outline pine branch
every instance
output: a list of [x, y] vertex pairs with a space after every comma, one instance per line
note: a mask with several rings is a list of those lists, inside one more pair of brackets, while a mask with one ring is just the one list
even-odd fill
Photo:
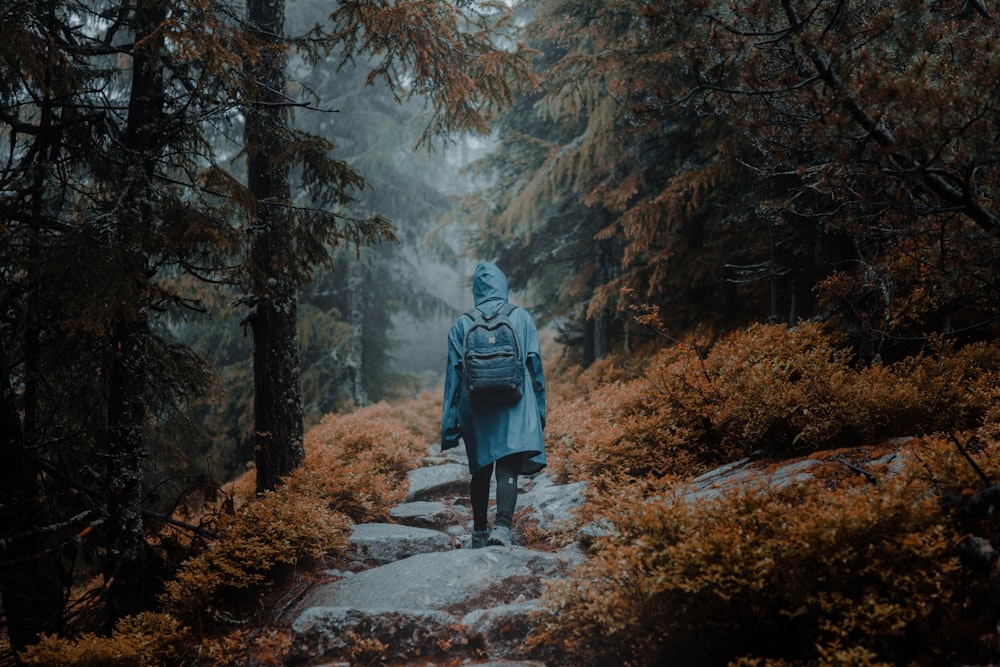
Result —
[[213, 540], [218, 538], [217, 534], [195, 525], [180, 521], [164, 514], [150, 510], [143, 510], [143, 515], [158, 521], [164, 524], [190, 532], [206, 539]]
[[[843, 93], [842, 105], [856, 123], [866, 130], [868, 136], [885, 148], [892, 150], [892, 159], [905, 169], [921, 174], [929, 188], [947, 202], [958, 207], [963, 213], [983, 229], [992, 235], [1000, 235], [1000, 217], [983, 206], [968, 183], [952, 184], [928, 165], [906, 157], [896, 152], [897, 142], [893, 133], [880, 119], [873, 117], [854, 95], [846, 91], [842, 81], [833, 66], [831, 58], [820, 51], [818, 46], [803, 37], [803, 42], [809, 52], [810, 58], [821, 80], [833, 89]], [[806, 23], [790, 0], [782, 0], [782, 6], [791, 25], [790, 32], [802, 33]]]
[[954, 434], [950, 434], [950, 439], [962, 455], [972, 468], [979, 478], [987, 488], [992, 486], [992, 482], [978, 465], [971, 457], [967, 450]]

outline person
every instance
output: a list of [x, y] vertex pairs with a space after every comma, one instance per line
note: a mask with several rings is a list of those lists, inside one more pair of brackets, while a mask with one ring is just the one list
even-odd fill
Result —
[[[509, 546], [512, 542], [511, 526], [517, 499], [517, 484], [519, 474], [534, 474], [546, 466], [546, 458], [543, 434], [546, 413], [544, 377], [538, 333], [533, 318], [523, 308], [515, 308], [509, 317], [521, 350], [525, 373], [525, 387], [521, 399], [513, 405], [485, 405], [471, 403], [463, 379], [463, 362], [465, 337], [474, 320], [465, 313], [455, 321], [448, 334], [448, 356], [442, 410], [441, 451], [458, 446], [460, 440], [464, 441], [471, 475], [470, 492], [473, 516], [472, 548], [490, 545]], [[475, 306], [486, 316], [492, 316], [508, 302], [508, 282], [504, 273], [492, 262], [480, 262], [474, 271], [472, 288]], [[496, 514], [492, 532], [488, 525], [488, 507], [490, 486], [494, 473], [496, 481]]]

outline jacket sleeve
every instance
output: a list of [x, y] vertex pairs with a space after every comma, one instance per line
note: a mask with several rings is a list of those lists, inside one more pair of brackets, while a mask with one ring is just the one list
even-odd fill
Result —
[[531, 375], [532, 385], [536, 399], [541, 427], [544, 429], [546, 421], [546, 405], [545, 384], [542, 363], [540, 355], [530, 352], [527, 361], [528, 368]]
[[532, 388], [535, 395], [540, 422], [543, 429], [546, 421], [546, 398], [544, 374], [538, 332], [533, 320], [529, 314], [527, 318], [527, 334], [525, 338], [525, 352], [526, 364], [530, 375]]
[[457, 446], [462, 433], [459, 417], [459, 403], [461, 395], [462, 373], [462, 348], [464, 344], [462, 338], [460, 325], [457, 321], [449, 331], [448, 340], [448, 350], [442, 406], [441, 441], [441, 450], [446, 450]]

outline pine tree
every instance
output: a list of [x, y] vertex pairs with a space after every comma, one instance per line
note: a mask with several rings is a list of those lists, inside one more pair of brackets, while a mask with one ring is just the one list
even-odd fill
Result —
[[994, 197], [1000, 177], [993, 148], [1000, 111], [999, 60], [994, 46], [1000, 25], [984, 4], [974, 3], [953, 7], [916, 0], [888, 5], [863, 1], [802, 3], [759, 0], [742, 5], [658, 4], [649, 13], [666, 26], [686, 16], [692, 28], [677, 44], [696, 80], [664, 89], [661, 101], [692, 100], [734, 129], [724, 143], [743, 142], [744, 161], [753, 165], [757, 180], [777, 186], [760, 192], [755, 208], [765, 211], [775, 227], [812, 229], [817, 240], [834, 232], [850, 239], [851, 255], [817, 290], [829, 315], [850, 333], [865, 359], [906, 352], [929, 331], [961, 336], [983, 335], [996, 313], [995, 290], [982, 288], [997, 279], [994, 261], [1000, 220]]
[[691, 114], [678, 114], [674, 119], [641, 119], [627, 88], [675, 75], [676, 63], [647, 36], [640, 3], [525, 2], [531, 44], [545, 55], [536, 62], [544, 83], [543, 93], [525, 97], [501, 122], [499, 148], [476, 167], [491, 187], [465, 199], [461, 218], [474, 221], [470, 234], [477, 253], [508, 264], [515, 282], [530, 285], [539, 303], [546, 303], [566, 342], [581, 349], [584, 364], [609, 352], [613, 339], [625, 335], [621, 290], [628, 287], [641, 300], [669, 301], [667, 310], [676, 321], [687, 323], [704, 314], [703, 305], [717, 292], [719, 282], [707, 265], [684, 259], [713, 241], [711, 221], [689, 204], [692, 197], [713, 201], [709, 193], [726, 172], [722, 162], [693, 134]]
[[[220, 272], [237, 247], [229, 207], [222, 205], [220, 185], [232, 182], [214, 169], [205, 119], [226, 122], [236, 81], [229, 75], [232, 54], [241, 44], [204, 2], [181, 5], [57, 2], [4, 4], [0, 56], [0, 135], [5, 157], [0, 172], [3, 229], [2, 336], [5, 435], [3, 441], [4, 473], [20, 477], [5, 487], [4, 512], [17, 512], [17, 521], [4, 522], [4, 607], [26, 612], [7, 619], [14, 648], [21, 647], [41, 631], [59, 630], [66, 595], [78, 576], [76, 549], [101, 566], [108, 620], [143, 608], [151, 599], [144, 518], [146, 458], [156, 421], [180, 398], [202, 388], [205, 370], [188, 351], [168, 344], [153, 331], [161, 313], [190, 304], [184, 293], [167, 287], [164, 279]], [[187, 13], [184, 27], [167, 20], [166, 11]]]
[[[345, 240], [357, 243], [393, 238], [383, 215], [357, 220], [333, 214], [300, 221], [288, 216], [289, 188], [290, 146], [302, 151], [308, 141], [316, 147], [315, 137], [294, 142], [285, 115], [291, 102], [285, 89], [284, 2], [262, 0], [248, 3], [251, 26], [264, 45], [261, 58], [250, 66], [258, 87], [247, 113], [246, 143], [250, 189], [259, 201], [251, 228], [250, 271], [251, 326], [254, 330], [255, 358], [255, 422], [258, 490], [270, 489], [301, 460], [302, 411], [295, 313], [297, 289], [310, 276], [311, 264], [328, 259], [324, 245]], [[374, 2], [342, 2], [333, 13], [326, 46], [347, 61], [361, 56], [378, 59], [367, 82], [382, 81], [399, 100], [419, 96], [427, 98], [433, 111], [422, 138], [426, 141], [464, 131], [489, 132], [489, 121], [500, 107], [510, 102], [517, 86], [531, 82], [526, 50], [517, 44], [510, 50], [496, 45], [511, 15], [503, 3], [473, 3], [467, 9], [446, 2], [424, 0], [389, 4]], [[305, 181], [319, 192], [323, 189], [307, 172], [320, 166], [337, 177], [328, 200], [341, 206], [348, 202], [348, 190], [364, 186], [362, 177], [344, 162], [324, 161], [319, 154], [312, 163], [295, 156], [306, 171]], [[347, 313], [355, 338], [352, 348], [356, 352], [361, 315], [360, 282], [356, 279]], [[360, 374], [352, 379], [353, 400], [365, 400]], [[292, 242], [308, 237], [311, 250]], [[305, 234], [293, 230], [304, 226]]]
[[[598, 281], [588, 311], [624, 306], [621, 289], [641, 303], [656, 303], [679, 329], [705, 321], [728, 327], [750, 318], [793, 322], [803, 316], [823, 316], [847, 329], [867, 359], [876, 355], [887, 337], [918, 338], [927, 330], [980, 332], [998, 303], [984, 286], [993, 284], [996, 216], [992, 202], [997, 176], [991, 151], [996, 125], [996, 20], [977, 4], [957, 13], [924, 3], [819, 2], [807, 10], [795, 2], [575, 2], [544, 0], [526, 4], [534, 10], [527, 32], [547, 57], [541, 64], [546, 92], [511, 119], [499, 152], [485, 166], [498, 177], [495, 186], [467, 206], [478, 223], [476, 247], [492, 256], [548, 246], [554, 238], [564, 246], [588, 242], [591, 230], [579, 227], [584, 214], [601, 218], [595, 239], [615, 244], [617, 273]], [[531, 275], [544, 275], [545, 254], [540, 251]]]
[[108, 377], [108, 443], [105, 502], [107, 508], [106, 547], [109, 553], [105, 576], [109, 583], [109, 604], [115, 618], [138, 613], [153, 600], [148, 583], [146, 559], [146, 537], [142, 519], [143, 499], [143, 464], [146, 457], [145, 427], [147, 418], [146, 387], [150, 352], [149, 297], [150, 259], [141, 242], [149, 220], [156, 214], [152, 204], [157, 161], [163, 148], [162, 126], [165, 103], [162, 57], [164, 39], [159, 29], [166, 16], [163, 6], [154, 0], [140, 0], [135, 7], [133, 32], [135, 39], [122, 160], [125, 175], [124, 204], [118, 208], [112, 249], [120, 258], [124, 292], [112, 311], [109, 329], [113, 343], [112, 364]]
[[254, 411], [255, 455], [258, 492], [274, 488], [282, 478], [300, 465], [304, 457], [303, 426], [297, 324], [297, 289], [290, 260], [295, 248], [289, 228], [292, 223], [289, 164], [276, 158], [286, 149], [287, 137], [286, 57], [281, 42], [284, 37], [284, 0], [251, 0], [247, 5], [249, 23], [254, 34], [263, 44], [259, 58], [249, 66], [247, 74], [255, 83], [246, 111], [245, 139], [247, 155], [248, 188], [259, 203], [250, 224], [250, 244], [249, 251], [251, 312], [248, 318], [254, 339]]

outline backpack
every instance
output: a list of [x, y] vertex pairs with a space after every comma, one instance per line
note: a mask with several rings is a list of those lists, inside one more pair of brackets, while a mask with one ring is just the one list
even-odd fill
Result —
[[476, 307], [464, 313], [474, 321], [466, 332], [464, 343], [463, 372], [466, 389], [472, 403], [480, 405], [513, 405], [520, 401], [523, 394], [524, 374], [524, 363], [518, 339], [509, 317], [517, 306], [507, 303], [492, 316], [487, 316]]

